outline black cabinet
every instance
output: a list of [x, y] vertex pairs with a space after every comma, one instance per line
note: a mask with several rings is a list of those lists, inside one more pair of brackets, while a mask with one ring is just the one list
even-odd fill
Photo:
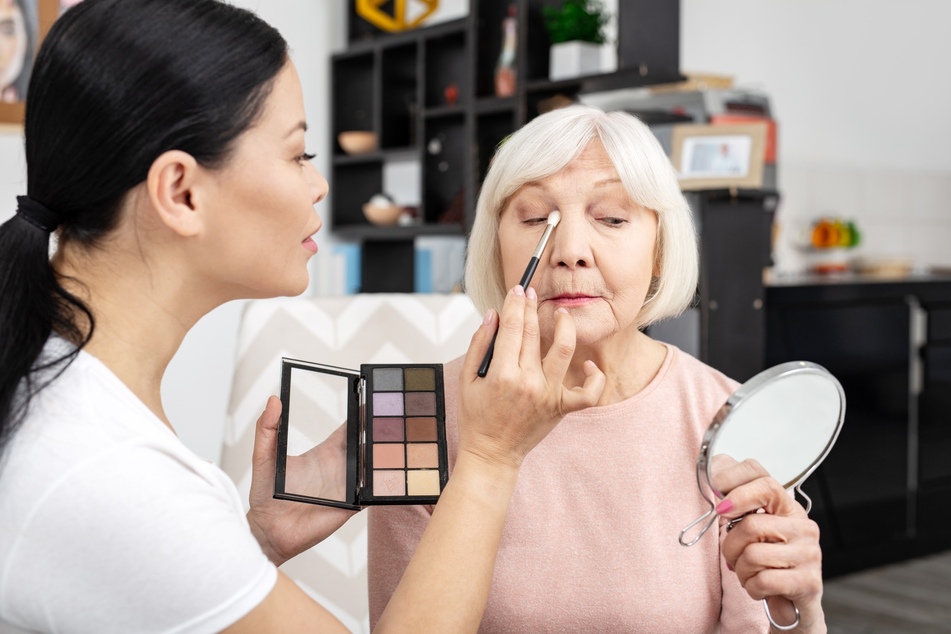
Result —
[[847, 398], [845, 425], [831, 454], [802, 487], [815, 503], [811, 515], [820, 524], [825, 576], [832, 576], [897, 561], [951, 547], [951, 532], [946, 528], [951, 509], [951, 335], [944, 330], [945, 307], [951, 299], [951, 278], [925, 277], [899, 281], [814, 281], [802, 284], [770, 286], [767, 290], [766, 364], [802, 359], [820, 363], [841, 381]]
[[[414, 240], [418, 235], [466, 235], [471, 226], [478, 190], [498, 143], [537, 114], [539, 102], [558, 93], [570, 98], [582, 93], [679, 81], [679, 4], [656, 0], [618, 0], [619, 31], [624, 33], [617, 72], [555, 82], [548, 81], [549, 44], [541, 13], [544, 6], [560, 4], [560, 0], [470, 0], [470, 14], [466, 18], [395, 34], [384, 34], [350, 12], [350, 49], [332, 57], [332, 130], [334, 141], [330, 219], [334, 233], [344, 239], [362, 241], [362, 292], [411, 292], [414, 288]], [[387, 227], [372, 226], [363, 216], [362, 205], [383, 189], [383, 174], [388, 161], [417, 161], [420, 166], [418, 225]], [[515, 94], [501, 99], [495, 95], [495, 69], [502, 46], [502, 21], [508, 14], [513, 5], [518, 21], [517, 79]], [[336, 143], [336, 135], [347, 130], [376, 131], [380, 148], [366, 155], [348, 156]]]

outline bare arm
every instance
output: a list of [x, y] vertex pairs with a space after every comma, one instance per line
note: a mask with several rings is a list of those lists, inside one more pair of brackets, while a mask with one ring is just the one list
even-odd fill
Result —
[[[405, 574], [377, 625], [377, 631], [452, 632], [476, 631], [485, 606], [508, 505], [523, 458], [569, 412], [595, 405], [604, 386], [604, 376], [591, 361], [585, 365], [585, 384], [568, 390], [562, 384], [575, 348], [575, 328], [567, 313], [558, 314], [553, 345], [545, 358], [541, 359], [536, 296], [531, 288], [527, 298], [519, 286], [507, 295], [501, 317], [490, 310], [482, 327], [473, 336], [462, 371], [459, 401], [460, 446], [455, 468]], [[343, 631], [342, 625], [282, 574], [275, 588], [262, 603], [227, 632]], [[262, 522], [252, 528], [267, 553], [277, 563], [311, 540], [281, 542], [272, 535], [285, 534]], [[486, 379], [477, 378], [476, 370], [499, 324], [493, 365]], [[322, 534], [338, 517], [317, 529]], [[249, 520], [262, 518], [249, 512]]]

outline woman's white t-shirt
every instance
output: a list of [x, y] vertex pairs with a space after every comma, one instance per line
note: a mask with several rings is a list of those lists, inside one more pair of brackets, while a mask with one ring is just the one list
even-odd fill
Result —
[[[218, 467], [194, 455], [102, 362], [82, 351], [73, 363], [30, 403], [29, 413], [0, 458], [0, 632], [13, 631], [10, 625], [30, 631], [73, 633], [216, 632], [240, 619], [263, 600], [276, 583], [277, 572], [251, 533], [234, 483]], [[65, 343], [54, 336], [44, 353], [64, 350]]]

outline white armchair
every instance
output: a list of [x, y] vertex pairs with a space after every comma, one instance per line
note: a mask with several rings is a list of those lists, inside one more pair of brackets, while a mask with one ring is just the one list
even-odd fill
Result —
[[[349, 296], [262, 300], [248, 303], [240, 321], [237, 356], [221, 460], [222, 468], [235, 480], [243, 498], [247, 500], [255, 422], [270, 394], [279, 394], [281, 358], [285, 356], [354, 369], [365, 363], [446, 362], [464, 353], [482, 319], [466, 295], [360, 294]], [[324, 542], [286, 563], [281, 569], [330, 610], [353, 632], [368, 631], [366, 560], [366, 513], [360, 513]]]

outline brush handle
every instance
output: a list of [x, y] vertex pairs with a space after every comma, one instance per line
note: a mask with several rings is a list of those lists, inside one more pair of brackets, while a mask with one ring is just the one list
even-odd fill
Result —
[[[478, 376], [483, 378], [485, 377], [494, 354], [494, 349], [497, 333], [496, 331], [477, 372]], [[539, 257], [532, 256], [519, 283], [522, 287], [524, 291], [530, 283], [539, 262]]]

